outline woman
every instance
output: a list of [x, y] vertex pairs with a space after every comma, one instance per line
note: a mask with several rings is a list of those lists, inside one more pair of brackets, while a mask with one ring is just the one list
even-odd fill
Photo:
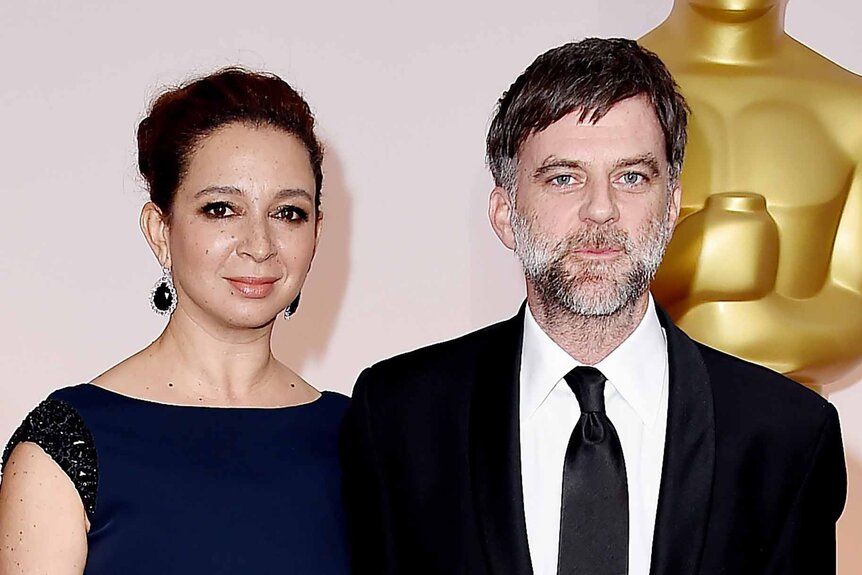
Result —
[[321, 230], [320, 202], [322, 149], [314, 133], [314, 119], [305, 101], [287, 83], [272, 75], [225, 69], [159, 96], [138, 129], [139, 168], [149, 187], [150, 201], [142, 208], [141, 229], [165, 272], [152, 291], [152, 308], [171, 317], [158, 340], [87, 384], [57, 390], [28, 416], [6, 448], [0, 503], [0, 573], [102, 574], [275, 573], [347, 573], [337, 456], [337, 429], [348, 399], [336, 394], [317, 391], [271, 355], [270, 338], [276, 317], [295, 313]]

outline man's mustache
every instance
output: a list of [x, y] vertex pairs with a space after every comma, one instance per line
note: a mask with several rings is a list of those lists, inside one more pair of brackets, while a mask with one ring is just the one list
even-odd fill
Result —
[[574, 236], [569, 238], [566, 242], [566, 252], [577, 250], [619, 250], [629, 255], [632, 247], [630, 236], [622, 230], [615, 228], [597, 228], [583, 228]]

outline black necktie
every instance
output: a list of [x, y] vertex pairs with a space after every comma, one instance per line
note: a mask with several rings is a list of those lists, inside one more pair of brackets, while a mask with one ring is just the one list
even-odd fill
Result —
[[628, 570], [628, 501], [627, 484], [623, 453], [617, 432], [605, 413], [604, 396], [605, 377], [598, 369], [584, 366], [575, 368], [565, 376], [566, 382], [575, 393], [581, 409], [581, 415], [569, 440], [564, 462], [558, 566], [557, 575], [625, 575]]

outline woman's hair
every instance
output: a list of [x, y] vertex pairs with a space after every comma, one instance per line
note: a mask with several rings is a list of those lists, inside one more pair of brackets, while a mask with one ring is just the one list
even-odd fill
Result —
[[166, 216], [170, 215], [175, 194], [188, 168], [191, 157], [203, 139], [225, 125], [236, 123], [257, 127], [271, 127], [285, 131], [299, 139], [308, 151], [311, 165], [315, 178], [315, 204], [319, 212], [322, 181], [323, 149], [314, 132], [315, 120], [307, 103], [291, 86], [274, 74], [254, 72], [234, 67], [219, 70], [211, 74], [162, 93], [152, 104], [148, 116], [140, 122], [137, 133], [139, 170], [147, 183], [151, 200]]

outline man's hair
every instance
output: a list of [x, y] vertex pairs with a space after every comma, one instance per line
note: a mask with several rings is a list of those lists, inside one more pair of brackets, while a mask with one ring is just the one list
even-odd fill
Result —
[[521, 74], [500, 99], [487, 136], [487, 161], [496, 184], [513, 194], [515, 190], [518, 153], [529, 136], [543, 130], [572, 112], [580, 109], [580, 121], [598, 122], [617, 102], [640, 95], [645, 96], [653, 106], [664, 135], [670, 182], [676, 182], [682, 168], [685, 148], [688, 107], [669, 71], [658, 57], [631, 40], [618, 38], [607, 39], [589, 38], [554, 48], [541, 55]]

